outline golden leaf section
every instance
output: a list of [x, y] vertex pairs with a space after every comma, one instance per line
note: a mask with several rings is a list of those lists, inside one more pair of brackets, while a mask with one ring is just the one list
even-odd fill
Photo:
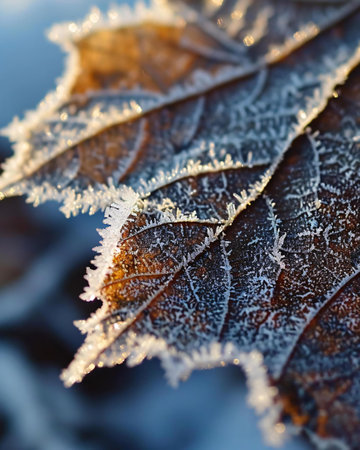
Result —
[[[143, 89], [150, 92], [159, 93], [166, 93], [173, 87], [189, 78], [196, 70], [200, 69], [213, 74], [226, 64], [226, 49], [222, 49], [219, 43], [200, 29], [190, 28], [184, 20], [177, 26], [168, 26], [151, 23], [143, 23], [137, 26], [115, 30], [99, 30], [75, 43], [79, 53], [80, 70], [71, 91], [72, 95], [97, 90], [120, 90]], [[212, 51], [215, 56], [219, 51], [223, 52], [224, 63], [211, 58]], [[192, 42], [192, 48], [181, 45], [184, 40]], [[195, 49], [207, 49], [204, 55], [199, 54]], [[229, 55], [229, 64], [232, 59]]]
[[[233, 192], [242, 192], [244, 202], [249, 201], [256, 193], [262, 180], [266, 175], [267, 165], [252, 169], [227, 170], [220, 173], [207, 173], [194, 177], [189, 177], [172, 183], [152, 194], [150, 204], [146, 200], [142, 212], [131, 215], [121, 231], [121, 238], [118, 243], [111, 265], [111, 269], [102, 284], [99, 293], [109, 306], [109, 312], [117, 314], [121, 308], [129, 308], [128, 312], [133, 311], [155, 295], [182, 271], [191, 259], [204, 250], [204, 243], [209, 239], [208, 246], [228, 220], [230, 212], [227, 206], [234, 201]], [[193, 198], [186, 207], [181, 201], [182, 212], [173, 201], [178, 198], [185, 186], [191, 189]], [[212, 197], [209, 187], [224, 186], [227, 186]], [[205, 276], [205, 270], [199, 269], [199, 275]], [[159, 209], [159, 205], [163, 205], [163, 210]]]
[[[112, 270], [105, 279], [100, 294], [109, 301], [111, 311], [117, 311], [121, 306], [130, 303], [142, 304], [147, 298], [151, 298], [160, 288], [166, 284], [169, 280], [183, 264], [184, 260], [197, 246], [203, 243], [208, 234], [208, 229], [215, 228], [216, 224], [200, 224], [195, 221], [181, 220], [169, 222], [149, 223], [147, 215], [141, 215], [125, 228], [122, 240], [118, 244], [117, 251], [112, 263]], [[151, 240], [156, 240], [160, 245], [151, 246]], [[168, 243], [165, 250], [165, 242]]]

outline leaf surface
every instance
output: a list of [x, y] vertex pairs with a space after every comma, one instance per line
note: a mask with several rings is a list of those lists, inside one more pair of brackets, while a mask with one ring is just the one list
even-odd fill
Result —
[[[359, 62], [359, 17], [358, 12], [335, 29], [326, 31], [269, 69], [259, 94], [242, 104], [236, 115], [233, 108], [236, 90], [254, 82], [251, 78], [230, 83], [207, 95], [206, 117], [197, 127], [197, 138], [208, 151], [198, 155], [199, 162], [151, 180], [151, 189], [122, 191], [123, 201], [109, 209], [101, 247], [95, 261], [96, 268], [88, 271], [89, 286], [83, 296], [84, 300], [101, 299], [104, 306], [89, 319], [77, 324], [88, 337], [63, 377], [67, 386], [78, 381], [97, 366], [112, 365], [126, 361], [131, 365], [155, 355], [160, 357], [172, 382], [187, 376], [193, 368], [212, 367], [230, 362], [242, 365], [250, 374], [249, 363], [261, 352], [272, 389], [264, 383], [253, 401], [261, 411], [275, 403], [314, 439], [325, 443], [338, 442], [356, 449], [360, 443], [360, 418], [357, 373], [359, 341], [358, 289], [360, 242], [360, 182], [359, 178], [360, 160], [358, 115], [360, 106], [359, 69], [354, 70], [344, 87], [336, 88]], [[268, 436], [273, 444], [284, 431], [278, 409], [269, 410]], [[229, 107], [212, 114], [225, 99]]]

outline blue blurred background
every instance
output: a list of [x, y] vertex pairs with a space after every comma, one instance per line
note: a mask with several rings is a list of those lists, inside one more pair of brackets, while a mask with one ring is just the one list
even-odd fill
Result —
[[[254, 412], [246, 406], [246, 390], [243, 376], [236, 367], [194, 373], [187, 382], [174, 389], [168, 386], [158, 361], [145, 362], [140, 367], [129, 369], [125, 366], [98, 370], [88, 376], [82, 384], [66, 390], [59, 379], [59, 373], [70, 361], [83, 339], [72, 324], [73, 320], [87, 317], [98, 305], [85, 304], [77, 298], [84, 286], [83, 276], [86, 266], [92, 257], [91, 249], [99, 240], [95, 229], [101, 226], [102, 214], [66, 220], [55, 205], [48, 204], [35, 209], [25, 203], [24, 199], [8, 199], [0, 203], [0, 448], [8, 450], [134, 449], [248, 450], [265, 449]], [[24, 111], [33, 108], [55, 84], [63, 69], [63, 53], [45, 38], [45, 31], [55, 22], [81, 19], [93, 5], [90, 0], [0, 0], [0, 127], [7, 125], [14, 115], [22, 116]], [[0, 137], [0, 161], [11, 154], [9, 142]], [[301, 441], [293, 440], [284, 446], [289, 450], [306, 448]], [[111, 2], [99, 0], [96, 6], [105, 11]]]

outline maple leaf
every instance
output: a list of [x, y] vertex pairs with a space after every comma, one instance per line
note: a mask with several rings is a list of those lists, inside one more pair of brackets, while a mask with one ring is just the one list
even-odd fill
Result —
[[[106, 18], [95, 8], [82, 23], [70, 23], [54, 27], [50, 32], [51, 39], [58, 41], [69, 54], [65, 75], [53, 93], [48, 94], [35, 112], [28, 113], [23, 121], [16, 120], [4, 131], [15, 143], [15, 155], [5, 163], [0, 182], [1, 197], [24, 194], [36, 205], [46, 200], [56, 200], [64, 203], [63, 210], [66, 215], [88, 210], [92, 213], [119, 198], [119, 185], [124, 183], [139, 192], [142, 181], [147, 182], [164, 171], [182, 168], [192, 159], [196, 160], [209, 149], [194, 142], [194, 135], [201, 121], [212, 123], [205, 92], [234, 80], [239, 80], [239, 88], [232, 90], [230, 98], [237, 93], [236, 100], [250, 105], [262, 87], [264, 76], [258, 75], [259, 69], [276, 62], [354, 9], [357, 5], [313, 6], [273, 1], [259, 2], [229, 1], [220, 6], [196, 3], [198, 12], [176, 3], [157, 2], [149, 8], [139, 5], [134, 12], [124, 7], [111, 10]], [[208, 129], [208, 141], [217, 139]], [[213, 133], [218, 132], [220, 125], [218, 121]], [[253, 77], [260, 78], [258, 83], [254, 83]], [[196, 149], [188, 149], [190, 142]]]
[[[142, 189], [122, 191], [123, 201], [109, 209], [103, 244], [87, 276], [89, 285], [82, 297], [86, 300], [101, 299], [104, 306], [89, 319], [78, 323], [79, 328], [89, 335], [74, 361], [62, 376], [69, 386], [97, 366], [112, 365], [126, 361], [131, 365], [140, 363], [145, 357], [160, 356], [171, 382], [187, 377], [192, 369], [235, 363], [243, 366], [253, 384], [252, 401], [270, 424], [266, 429], [269, 440], [275, 444], [286, 428], [281, 422], [280, 411], [290, 415], [294, 424], [303, 426], [311, 436], [342, 441], [354, 449], [358, 445], [360, 420], [357, 403], [356, 361], [358, 318], [350, 306], [358, 299], [355, 288], [359, 271], [359, 168], [358, 126], [354, 118], [358, 112], [357, 94], [350, 89], [357, 81], [357, 71], [327, 105], [336, 85], [345, 81], [349, 73], [360, 61], [358, 13], [341, 23], [336, 31], [325, 31], [263, 72], [240, 80], [234, 80], [202, 94], [206, 114], [197, 124], [186, 147], [185, 158], [175, 157], [177, 168], [168, 174], [156, 174]], [[163, 108], [149, 113], [151, 123], [159, 122]], [[349, 352], [356, 366], [344, 374]], [[198, 106], [192, 97], [185, 105], [191, 110]], [[307, 355], [313, 347], [317, 352], [312, 364]], [[345, 315], [350, 319], [340, 326], [337, 322]], [[199, 148], [196, 163], [190, 159]], [[345, 415], [340, 424], [336, 419], [340, 413]], [[157, 148], [156, 136], [149, 147]], [[346, 312], [337, 313], [340, 304]], [[311, 128], [302, 133], [311, 120]], [[169, 111], [179, 106], [167, 105]], [[347, 350], [343, 352], [345, 335]]]
[[360, 223], [358, 116], [359, 109], [360, 55], [359, 2], [314, 5], [276, 1], [237, 1], [189, 3], [191, 8], [175, 3], [138, 9], [124, 18], [124, 9], [110, 11], [108, 20], [95, 9], [82, 24], [71, 23], [53, 29], [52, 35], [70, 51], [69, 69], [55, 95], [22, 123], [12, 123], [7, 132], [16, 142], [16, 154], [6, 165], [0, 183], [4, 196], [25, 193], [35, 204], [51, 198], [64, 202], [63, 210], [68, 216], [81, 210], [93, 212], [116, 201], [107, 211], [107, 229], [101, 231], [103, 242], [87, 275], [89, 285], [82, 296], [84, 300], [102, 299], [103, 305], [92, 317], [77, 324], [88, 337], [62, 378], [67, 386], [79, 381], [95, 367], [110, 366], [126, 361], [130, 365], [138, 364], [146, 357], [159, 356], [172, 383], [187, 377], [193, 369], [219, 367], [229, 363], [242, 366], [247, 375], [251, 403], [263, 416], [263, 427], [270, 444], [278, 444], [287, 427], [287, 415], [319, 445], [359, 447], [360, 416], [358, 390]]

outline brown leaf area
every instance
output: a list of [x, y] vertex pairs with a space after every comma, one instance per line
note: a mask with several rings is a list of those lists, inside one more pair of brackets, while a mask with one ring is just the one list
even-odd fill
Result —
[[[226, 64], [226, 57], [228, 53], [214, 39], [197, 28], [187, 26], [185, 21], [181, 21], [178, 26], [163, 26], [152, 23], [142, 23], [141, 25], [119, 30], [103, 30], [93, 33], [77, 42], [81, 70], [72, 88], [72, 95], [107, 89], [114, 90], [144, 89], [154, 93], [166, 93], [170, 88], [182, 83], [198, 69], [214, 73]], [[224, 64], [210, 57], [218, 51], [223, 53]], [[185, 42], [192, 42], [192, 47], [186, 47]], [[201, 49], [198, 54], [193, 48]]]
[[334, 438], [341, 439], [345, 433], [348, 437], [348, 443], [351, 448], [357, 448], [360, 438], [360, 413], [358, 397], [359, 389], [359, 375], [358, 352], [360, 341], [359, 325], [360, 321], [360, 278], [359, 274], [344, 286], [309, 325], [298, 344], [296, 349], [280, 381], [282, 400], [284, 404], [284, 412], [290, 415], [296, 425], [305, 425], [322, 438]]
[[[303, 24], [313, 24], [315, 29], [326, 21], [326, 15], [331, 15], [331, 8], [324, 8], [319, 20], [319, 6], [310, 4], [305, 7], [301, 5], [285, 4], [281, 1], [268, 2], [263, 0], [246, 4], [232, 0], [215, 2], [197, 1], [186, 2], [171, 1], [169, 3], [180, 12], [187, 2], [189, 7], [185, 16], [176, 18], [172, 26], [145, 21], [140, 24], [118, 29], [100, 29], [76, 41], [80, 68], [71, 90], [71, 94], [85, 94], [93, 91], [142, 89], [149, 92], [166, 94], [171, 88], [191, 80], [195, 72], [200, 70], [212, 75], [227, 66], [246, 66], [249, 62], [258, 63], [268, 54], [271, 47], [281, 46], [291, 37], [291, 31], [299, 42], [303, 39], [300, 29]], [[193, 13], [197, 11], [198, 16]]]
[[[139, 307], [151, 299], [151, 304], [157, 303], [155, 296], [160, 296], [165, 299], [167, 295], [161, 291], [168, 284], [175, 284], [185, 276], [185, 284], [182, 289], [186, 292], [188, 280], [184, 262], [191, 254], [202, 253], [204, 241], [221, 227], [228, 216], [227, 205], [232, 199], [230, 192], [242, 192], [251, 190], [253, 185], [266, 173], [267, 165], [254, 169], [229, 170], [223, 173], [207, 173], [201, 176], [187, 178], [170, 184], [164, 188], [153, 193], [151, 203], [144, 212], [132, 215], [121, 231], [121, 239], [117, 245], [117, 252], [112, 262], [112, 269], [107, 276], [101, 289], [102, 298], [109, 304], [109, 311], [122, 321], [136, 312]], [[166, 204], [167, 199], [178, 198], [180, 192], [190, 185], [192, 193], [192, 201], [186, 198], [187, 206], [182, 205], [181, 216], [176, 216], [179, 209], [173, 208], [165, 212], [159, 210], [159, 204]], [[216, 286], [210, 268], [200, 266], [195, 270], [200, 279]], [[220, 193], [209, 196], [209, 186], [220, 186], [225, 183], [227, 187]], [[199, 220], [197, 216], [188, 216], [183, 213], [195, 211], [204, 219]]]

